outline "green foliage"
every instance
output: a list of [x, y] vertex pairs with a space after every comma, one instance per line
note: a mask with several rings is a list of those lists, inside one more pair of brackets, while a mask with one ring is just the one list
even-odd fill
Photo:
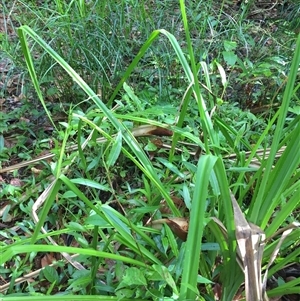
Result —
[[[0, 232], [5, 239], [0, 246], [1, 253], [0, 264], [4, 276], [12, 275], [3, 300], [24, 300], [38, 298], [64, 300], [174, 300], [214, 300], [217, 284], [222, 288], [222, 293], [218, 292], [220, 300], [233, 300], [244, 281], [243, 272], [238, 263], [236, 230], [239, 226], [236, 222], [232, 204], [233, 194], [248, 220], [265, 232], [267, 238], [261, 265], [268, 278], [299, 258], [299, 227], [296, 223], [299, 206], [299, 115], [295, 114], [294, 104], [299, 86], [295, 86], [300, 60], [300, 36], [297, 41], [294, 57], [287, 70], [283, 63], [274, 71], [268, 59], [252, 64], [250, 56], [243, 61], [238, 52], [240, 41], [249, 39], [244, 34], [235, 41], [232, 31], [234, 22], [226, 23], [221, 11], [215, 12], [213, 3], [179, 3], [185, 43], [181, 46], [182, 34], [156, 28], [155, 19], [144, 1], [124, 1], [120, 4], [109, 1], [58, 1], [44, 6], [49, 34], [47, 38], [27, 25], [20, 26], [18, 33], [27, 68], [35, 90], [44, 110], [54, 127], [54, 159], [49, 163], [46, 184], [33, 193], [29, 192], [30, 201], [18, 200], [20, 189], [6, 185], [1, 192], [4, 196], [12, 195], [16, 206], [27, 216], [19, 225], [26, 235], [19, 236], [15, 229]], [[276, 78], [275, 73], [289, 72], [288, 79], [279, 80], [278, 85], [286, 81], [283, 95], [277, 92], [273, 95], [281, 100], [279, 110], [267, 118], [261, 118], [248, 111], [243, 111], [232, 101], [223, 101], [232, 84], [226, 76], [227, 70], [238, 82]], [[45, 96], [52, 94], [51, 86], [44, 90], [42, 84], [62, 80], [62, 86], [54, 85], [54, 91], [60, 99], [71, 90], [77, 95], [73, 105], [68, 107], [68, 119], [57, 124]], [[19, 286], [18, 277], [36, 267], [33, 260], [42, 252], [49, 254], [62, 254], [64, 261], [56, 257], [40, 271], [38, 283]], [[200, 36], [219, 30], [225, 34], [223, 42], [213, 42], [199, 51], [193, 40], [194, 31], [203, 17], [205, 21], [200, 28]], [[174, 69], [164, 83], [171, 83], [171, 96], [163, 102], [157, 95], [165, 95], [162, 75], [166, 70], [160, 65], [165, 56], [157, 57], [165, 46], [167, 56], [174, 58]], [[146, 125], [172, 131], [173, 135], [158, 142], [138, 135], [136, 130], [146, 130], [139, 125]], [[144, 26], [147, 38], [139, 41], [137, 50], [120, 40], [121, 34], [128, 40], [137, 21]], [[267, 291], [270, 297], [296, 292], [300, 282], [296, 279]], [[172, 218], [189, 219], [189, 227], [186, 242], [177, 237]], [[286, 237], [280, 249], [280, 255], [268, 271], [268, 262], [277, 251], [281, 236], [277, 231], [292, 224], [297, 228]], [[141, 83], [138, 69], [155, 59], [146, 69], [151, 73], [157, 66], [159, 79], [149, 84], [144, 78]], [[96, 94], [99, 84], [103, 87], [110, 83], [113, 72], [119, 81], [109, 93]], [[127, 46], [134, 53], [124, 65], [117, 61], [120, 53], [126, 57]], [[173, 1], [158, 2], [155, 12], [160, 13], [162, 6], [173, 9]], [[7, 207], [1, 216], [4, 223], [10, 220], [11, 207]], [[166, 223], [159, 228], [151, 227], [151, 221], [162, 220]], [[241, 21], [251, 8], [251, 1], [243, 9]], [[113, 21], [125, 26], [120, 33], [116, 31]], [[38, 64], [32, 59], [36, 51], [42, 56]], [[174, 196], [182, 198], [184, 204], [179, 206]], [[222, 53], [207, 61], [208, 54]], [[197, 16], [194, 5], [204, 10]], [[9, 128], [5, 122], [1, 134]], [[181, 83], [174, 82], [174, 73]], [[234, 74], [237, 67], [241, 70], [238, 75]], [[285, 146], [279, 158], [276, 154]], [[43, 282], [52, 284], [45, 289]], [[113, 60], [115, 70], [110, 71]], [[10, 266], [12, 261], [15, 266], [14, 271]], [[71, 258], [69, 254], [78, 254]]]

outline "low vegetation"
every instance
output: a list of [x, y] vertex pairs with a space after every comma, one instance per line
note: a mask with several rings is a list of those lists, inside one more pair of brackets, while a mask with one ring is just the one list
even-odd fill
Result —
[[300, 47], [299, 0], [268, 2], [255, 1], [162, 1], [81, 1], [20, 1], [0, 4], [3, 20], [0, 24], [0, 117], [0, 219], [0, 300], [231, 300], [298, 300], [300, 285], [300, 179], [300, 120], [299, 79]]

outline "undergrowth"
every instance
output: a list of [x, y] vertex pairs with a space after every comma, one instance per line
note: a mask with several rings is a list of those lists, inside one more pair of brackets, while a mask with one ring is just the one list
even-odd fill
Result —
[[[49, 299], [68, 300], [265, 300], [274, 297], [299, 293], [300, 275], [290, 278], [291, 267], [299, 269], [299, 146], [299, 88], [300, 38], [289, 31], [285, 38], [279, 32], [272, 33], [273, 18], [264, 29], [251, 17], [252, 5], [230, 6], [225, 1], [218, 5], [213, 2], [135, 1], [56, 1], [37, 4], [32, 1], [17, 1], [13, 7], [2, 6], [5, 16], [16, 10], [15, 22], [19, 22], [18, 38], [2, 37], [2, 56], [8, 57], [24, 71], [26, 65], [29, 74], [22, 86], [22, 108], [2, 113], [3, 125], [0, 129], [1, 163], [1, 241], [0, 274], [4, 284], [0, 286], [3, 300]], [[7, 134], [16, 128], [18, 132], [9, 147]], [[9, 94], [7, 80], [1, 98]], [[28, 121], [18, 116], [16, 112], [21, 115], [28, 114]]]

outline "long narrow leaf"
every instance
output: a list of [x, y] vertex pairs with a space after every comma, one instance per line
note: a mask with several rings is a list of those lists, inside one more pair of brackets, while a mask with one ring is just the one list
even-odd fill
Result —
[[8, 250], [2, 253], [0, 259], [0, 264], [7, 262], [15, 255], [20, 254], [26, 252], [28, 253], [33, 252], [62, 252], [86, 255], [117, 260], [138, 266], [147, 267], [143, 262], [127, 257], [115, 254], [104, 252], [98, 251], [91, 249], [60, 246], [42, 245], [28, 245], [25, 249], [22, 245], [20, 246], [13, 246]]
[[186, 245], [186, 249], [180, 293], [181, 300], [189, 299], [192, 300], [196, 300], [197, 280], [199, 265], [201, 245], [203, 232], [205, 224], [205, 208], [208, 195], [208, 187], [209, 181], [214, 165], [218, 158], [211, 155], [204, 155], [199, 158], [198, 164], [195, 187], [192, 204], [188, 235]]
[[45, 197], [46, 199], [45, 203], [42, 209], [41, 216], [40, 214], [39, 220], [35, 228], [34, 232], [32, 236], [31, 241], [33, 243], [35, 242], [39, 234], [41, 229], [44, 224], [50, 210], [56, 197], [56, 195], [59, 190], [61, 185], [61, 181], [58, 179], [54, 179], [53, 181], [42, 194], [39, 199], [41, 199]]
[[[298, 68], [300, 63], [300, 34], [298, 37], [293, 60], [292, 62], [290, 71], [281, 106], [279, 110], [279, 115], [276, 126], [275, 135], [274, 133], [271, 149], [264, 172], [268, 176], [271, 172], [274, 161], [282, 135], [283, 129], [285, 123], [286, 117], [291, 99], [293, 94], [296, 77], [298, 72]], [[266, 226], [266, 220], [264, 219], [262, 207], [264, 206], [268, 206], [267, 202], [265, 202], [265, 196], [268, 195], [268, 197], [273, 198], [277, 192], [274, 189], [273, 193], [270, 193], [270, 184], [268, 186], [269, 176], [262, 177], [257, 194], [257, 197], [255, 201], [255, 205], [251, 214], [250, 220], [256, 224], [260, 226], [262, 221], [265, 223], [261, 226]]]

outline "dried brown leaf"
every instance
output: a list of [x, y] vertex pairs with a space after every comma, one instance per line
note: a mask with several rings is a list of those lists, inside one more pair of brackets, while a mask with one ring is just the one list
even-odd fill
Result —
[[46, 255], [41, 258], [41, 267], [44, 267], [50, 265], [55, 261], [56, 261], [56, 259], [53, 253], [47, 253]]
[[182, 218], [177, 217], [173, 218], [161, 219], [153, 221], [152, 221], [151, 225], [155, 228], [160, 228], [162, 224], [167, 223], [170, 228], [175, 235], [184, 241], [186, 241], [188, 232], [188, 226], [189, 226], [187, 218]]
[[10, 181], [10, 185], [17, 187], [21, 187], [23, 186], [23, 182], [18, 178], [12, 178]]

